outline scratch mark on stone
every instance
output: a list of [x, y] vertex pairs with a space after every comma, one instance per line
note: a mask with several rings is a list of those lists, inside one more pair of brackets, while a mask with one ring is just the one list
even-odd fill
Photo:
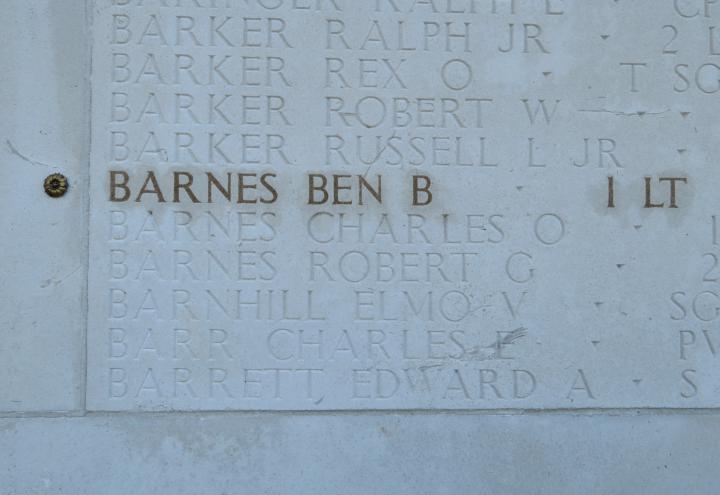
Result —
[[69, 273], [61, 278], [53, 278], [45, 280], [41, 285], [41, 288], [46, 288], [52, 285], [56, 287], [61, 284], [81, 269], [83, 267], [79, 265]]
[[[501, 345], [508, 345], [512, 344], [516, 341], [526, 336], [528, 332], [526, 328], [521, 327], [514, 330], [505, 336], [500, 342]], [[489, 345], [488, 348], [493, 348], [497, 345], [493, 343], [490, 347]]]
[[40, 162], [33, 160], [19, 152], [13, 145], [9, 139], [6, 139], [6, 145], [10, 153], [18, 157], [24, 161], [36, 166], [39, 166], [51, 168], [51, 165]]
[[644, 111], [626, 112], [601, 108], [599, 109], [578, 109], [579, 112], [594, 113], [608, 113], [617, 116], [638, 117], [663, 115], [671, 111], [667, 109], [659, 111]]
[[424, 372], [430, 369], [437, 368], [442, 368], [445, 366], [442, 364], [437, 364], [435, 365], [428, 365], [420, 366], [418, 369], [422, 372]]
[[389, 146], [390, 141], [398, 137], [395, 130], [394, 130], [392, 135], [390, 136], [382, 147], [368, 165], [367, 169], [365, 171], [362, 175], [363, 178], [366, 178], [372, 166], [377, 164], [376, 162], [378, 161]]
[[482, 348], [476, 347], [464, 354], [463, 359], [480, 361], [496, 359], [500, 354], [502, 346], [514, 344], [517, 341], [528, 335], [528, 328], [520, 327], [508, 333], [501, 339], [493, 343]]

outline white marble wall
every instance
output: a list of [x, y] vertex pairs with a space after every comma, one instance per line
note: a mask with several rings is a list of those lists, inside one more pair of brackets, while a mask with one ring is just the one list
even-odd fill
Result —
[[[717, 493], [717, 459], [720, 454], [720, 416], [715, 409], [601, 409], [493, 412], [350, 412], [200, 413], [88, 412], [85, 405], [87, 190], [89, 151], [88, 34], [83, 0], [2, 0], [0, 44], [0, 246], [0, 495], [50, 494], [333, 494], [604, 494], [705, 495]], [[48, 198], [42, 191], [42, 180], [51, 172], [62, 172], [71, 179], [71, 192], [59, 201]]]

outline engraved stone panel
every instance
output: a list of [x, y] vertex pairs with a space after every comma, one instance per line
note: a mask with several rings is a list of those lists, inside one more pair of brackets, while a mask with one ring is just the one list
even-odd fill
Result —
[[88, 407], [92, 410], [225, 410], [687, 408], [720, 406], [718, 362], [720, 311], [716, 116], [720, 91], [720, 3], [696, 1], [573, 2], [557, 0], [96, 0], [94, 11], [88, 362]]

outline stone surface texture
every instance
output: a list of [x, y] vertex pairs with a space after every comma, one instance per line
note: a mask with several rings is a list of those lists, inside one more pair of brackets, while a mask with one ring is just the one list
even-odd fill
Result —
[[[720, 287], [717, 178], [720, 77], [720, 3], [709, 0], [418, 0], [5, 0], [0, 35], [0, 227], [0, 494], [363, 494], [715, 494], [720, 439]], [[53, 172], [67, 176], [71, 189], [59, 199], [44, 194], [42, 181]]]
[[[85, 26], [85, 6], [80, 2], [3, 2], [3, 28], [0, 34], [0, 59], [4, 68], [0, 77], [0, 101], [4, 115], [0, 122], [0, 209], [2, 271], [0, 281], [0, 411], [54, 411], [75, 410], [83, 407], [85, 392], [84, 338], [85, 314], [87, 201], [88, 111], [88, 41]], [[71, 179], [71, 193], [62, 198], [53, 199], [44, 194], [43, 183], [46, 177], [58, 171]]]

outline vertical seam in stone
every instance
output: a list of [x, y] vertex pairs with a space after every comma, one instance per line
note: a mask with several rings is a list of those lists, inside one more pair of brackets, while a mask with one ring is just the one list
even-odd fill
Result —
[[88, 363], [89, 277], [90, 243], [89, 241], [90, 217], [90, 181], [92, 149], [92, 76], [93, 65], [92, 61], [93, 47], [92, 25], [93, 21], [93, 8], [94, 0], [84, 0], [85, 6], [85, 31], [84, 56], [86, 65], [84, 86], [88, 96], [84, 99], [86, 107], [84, 114], [86, 119], [85, 127], [87, 134], [85, 156], [86, 162], [84, 182], [84, 201], [83, 205], [85, 217], [84, 222], [85, 278], [82, 299], [84, 319], [82, 332], [83, 348], [83, 377], [81, 407], [83, 414], [87, 414], [88, 376]]

